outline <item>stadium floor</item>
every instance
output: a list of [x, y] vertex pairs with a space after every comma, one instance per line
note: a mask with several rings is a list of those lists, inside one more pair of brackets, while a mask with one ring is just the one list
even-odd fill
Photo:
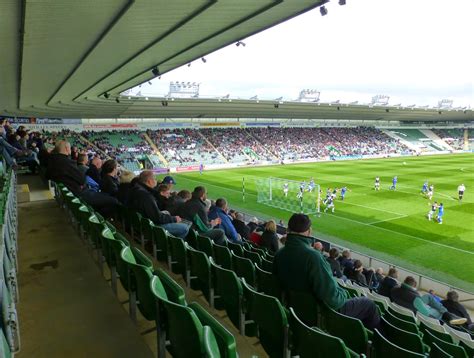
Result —
[[[228, 199], [230, 206], [256, 216], [286, 221], [292, 213], [257, 203], [256, 180], [261, 178], [275, 177], [298, 181], [304, 180], [308, 182], [311, 177], [324, 189], [345, 186], [349, 189], [343, 202], [338, 198], [335, 203], [335, 212], [312, 217], [315, 236], [332, 241], [349, 248], [404, 267], [469, 291], [474, 293], [474, 155], [470, 154], [429, 156], [313, 163], [264, 167], [251, 167], [214, 171], [204, 171], [203, 175], [191, 173], [177, 175], [178, 187], [190, 189], [198, 185], [206, 185], [211, 198], [224, 197]], [[444, 202], [445, 214], [442, 226], [426, 218], [431, 204], [420, 192], [425, 179], [435, 186], [433, 201]], [[467, 189], [461, 205], [457, 199], [457, 188], [463, 182]], [[374, 179], [377, 175], [381, 178], [381, 191], [374, 192]], [[394, 175], [399, 177], [396, 191], [388, 190]], [[245, 176], [245, 202], [242, 198], [242, 180]], [[288, 193], [289, 200], [296, 200], [297, 192]]]

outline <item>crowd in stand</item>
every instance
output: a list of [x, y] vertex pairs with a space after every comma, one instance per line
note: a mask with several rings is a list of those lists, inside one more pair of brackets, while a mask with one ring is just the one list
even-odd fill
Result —
[[180, 165], [184, 165], [197, 164], [218, 159], [219, 155], [211, 145], [200, 135], [198, 130], [187, 128], [185, 129], [167, 129], [156, 131], [148, 130], [147, 133], [157, 146], [167, 161], [177, 163]]
[[444, 129], [432, 129], [432, 131], [447, 143], [455, 150], [463, 150], [464, 148], [464, 137], [463, 130], [461, 129], [454, 130], [448, 131]]

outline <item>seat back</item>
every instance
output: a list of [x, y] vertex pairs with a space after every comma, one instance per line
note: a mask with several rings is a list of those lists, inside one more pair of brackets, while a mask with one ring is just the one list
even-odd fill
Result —
[[199, 233], [205, 233], [210, 230], [209, 229], [204, 223], [201, 219], [198, 214], [195, 214], [192, 221], [194, 225]]
[[430, 358], [452, 358], [453, 356], [448, 353], [440, 348], [436, 343], [432, 343], [434, 344], [431, 347], [430, 354]]
[[316, 300], [312, 294], [308, 292], [298, 291], [285, 291], [286, 303], [287, 307], [292, 307], [295, 313], [306, 325], [311, 326], [320, 326], [321, 322], [320, 323], [319, 317], [321, 313], [321, 304]]
[[381, 317], [382, 326], [385, 337], [393, 343], [401, 347], [414, 352], [421, 353], [425, 353], [425, 349], [422, 341], [420, 336], [416, 334], [398, 328], [390, 323], [383, 317]]
[[204, 353], [207, 358], [219, 358], [221, 357], [215, 335], [214, 334], [212, 330], [209, 326], [204, 326], [203, 336]]
[[119, 232], [114, 235], [115, 240], [111, 240], [109, 243], [112, 251], [113, 259], [116, 264], [116, 269], [119, 276], [120, 281], [123, 287], [127, 291], [129, 291], [129, 282], [128, 267], [126, 263], [120, 258], [123, 248], [127, 247], [128, 242]]
[[197, 235], [196, 231], [191, 228], [192, 229], [189, 229], [188, 233], [185, 239], [186, 242], [193, 248], [197, 250], [198, 249], [197, 242]]
[[441, 339], [436, 336], [430, 330], [424, 331], [423, 341], [431, 347], [436, 343], [442, 350], [456, 358], [468, 358], [467, 354], [463, 347], [455, 344], [449, 343]]
[[266, 259], [262, 257], [261, 258], [261, 265], [262, 269], [269, 272], [273, 272], [273, 262]]
[[391, 313], [400, 318], [405, 320], [416, 324], [418, 323], [413, 312], [410, 310], [392, 302], [389, 305], [388, 309]]
[[211, 275], [211, 268], [209, 260], [207, 256], [204, 252], [196, 250], [192, 248], [187, 249], [189, 259], [191, 276], [193, 277], [192, 283], [196, 288], [200, 289], [206, 298], [206, 299], [211, 305], [211, 290], [212, 286]]
[[168, 325], [167, 330], [167, 336], [170, 341], [170, 346], [168, 349], [174, 358], [186, 358], [199, 356], [203, 356], [204, 350], [204, 345], [203, 326], [192, 309], [186, 306], [180, 305], [167, 300], [163, 300], [164, 308], [166, 312]]
[[214, 253], [213, 252], [213, 244], [210, 238], [204, 236], [198, 235], [197, 243], [198, 249], [199, 250], [204, 252], [209, 257], [213, 257]]
[[427, 325], [425, 322], [420, 320], [420, 326], [419, 324], [420, 331], [424, 333], [428, 331], [435, 336], [440, 339], [446, 342], [450, 343], [454, 343], [453, 339], [450, 334], [446, 332], [443, 326], [439, 326], [439, 327], [431, 325]]
[[289, 329], [287, 316], [283, 307], [279, 301], [274, 297], [259, 293], [247, 284], [243, 278], [242, 283], [245, 288], [246, 296], [249, 295], [251, 303], [248, 308], [250, 317], [258, 325], [258, 335], [260, 342], [267, 354], [271, 357], [280, 357], [284, 358], [289, 357], [288, 344], [288, 335]]
[[177, 304], [186, 305], [185, 293], [182, 287], [174, 280], [163, 270], [163, 269], [159, 268], [154, 271], [154, 273], [159, 279], [165, 291], [166, 295], [166, 299]]
[[212, 258], [210, 257], [211, 271], [215, 278], [215, 289], [216, 295], [220, 296], [222, 304], [234, 326], [242, 332], [245, 331], [244, 326], [242, 305], [243, 291], [241, 282], [234, 272], [223, 268], [214, 263]]
[[171, 236], [168, 237], [168, 238], [172, 263], [172, 267], [171, 265], [172, 272], [177, 274], [181, 274], [186, 281], [186, 272], [188, 268], [187, 258], [187, 254], [184, 240]]
[[257, 265], [255, 265], [255, 270], [257, 283], [257, 287], [259, 291], [267, 295], [275, 297], [281, 301], [282, 295], [282, 291], [277, 277], [270, 272], [263, 270]]
[[236, 343], [235, 337], [220, 323], [210, 314], [201, 306], [198, 303], [194, 302], [188, 305], [195, 313], [199, 319], [202, 324], [211, 328], [217, 342], [219, 353], [220, 351], [220, 356], [227, 358], [237, 358]]
[[237, 255], [237, 256], [244, 257], [243, 246], [240, 244], [229, 241], [227, 242], [227, 247]]
[[322, 325], [327, 332], [342, 339], [349, 348], [360, 354], [365, 354], [368, 346], [368, 333], [360, 320], [352, 317], [346, 316], [334, 310], [323, 303], [319, 306], [322, 308]]
[[243, 248], [244, 254], [245, 257], [249, 259], [256, 264], [260, 265], [260, 266], [262, 265], [261, 260], [259, 253], [245, 249], [246, 248]]
[[375, 328], [373, 339], [373, 353], [370, 357], [381, 358], [399, 358], [401, 357], [406, 358], [410, 358], [425, 357], [425, 355], [418, 353], [409, 351], [391, 342], [381, 335], [379, 331]]
[[420, 335], [420, 331], [417, 325], [399, 318], [391, 313], [387, 310], [384, 315], [384, 318], [390, 323], [394, 326], [398, 328], [415, 334]]
[[255, 267], [253, 262], [249, 259], [237, 256], [232, 251], [232, 260], [234, 271], [238, 277], [244, 278], [248, 284], [254, 287], [256, 282]]
[[153, 222], [149, 219], [147, 218], [143, 218], [141, 221], [141, 227], [143, 238], [146, 240], [144, 241], [149, 241], [153, 242], [154, 240], [153, 236], [154, 234], [154, 230], [153, 226], [154, 226]]
[[[137, 301], [138, 308], [144, 317], [148, 320], [156, 320], [156, 307], [155, 300], [151, 292], [150, 284], [153, 274], [153, 267], [151, 262], [141, 251], [134, 247], [130, 248], [126, 246], [122, 251], [121, 257], [126, 263], [132, 272], [131, 278], [136, 289]], [[131, 255], [126, 251], [131, 251]]]
[[290, 324], [290, 329], [292, 333], [292, 343], [293, 349], [292, 353], [299, 356], [301, 358], [324, 358], [328, 357], [341, 358], [349, 358], [350, 356], [349, 352], [342, 340], [338, 338], [324, 333], [316, 328], [311, 328], [304, 324], [295, 313], [294, 309], [290, 307], [290, 314], [289, 318]]
[[218, 244], [213, 244], [213, 251], [214, 255], [213, 257], [216, 263], [217, 264], [222, 267], [229, 270], [232, 270], [232, 258], [230, 250], [225, 246], [217, 245]]
[[165, 230], [159, 226], [153, 225], [152, 227], [154, 234], [152, 235], [153, 243], [153, 251], [154, 251], [153, 255], [157, 260], [168, 263], [170, 260], [170, 253], [169, 246], [168, 237]]
[[103, 229], [101, 234], [100, 239], [102, 250], [102, 254], [105, 259], [106, 262], [109, 267], [114, 267], [116, 266], [115, 257], [113, 254], [112, 249], [110, 242], [111, 240], [115, 240], [114, 236], [112, 232], [109, 227], [103, 225]]

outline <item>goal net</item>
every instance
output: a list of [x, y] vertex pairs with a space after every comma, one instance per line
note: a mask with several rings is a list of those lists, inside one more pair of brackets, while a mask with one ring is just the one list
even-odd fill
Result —
[[320, 212], [320, 186], [310, 181], [299, 181], [289, 180], [282, 178], [269, 177], [267, 178], [258, 179], [256, 183], [257, 193], [257, 202], [265, 205], [293, 212], [299, 212], [307, 214], [315, 214]]

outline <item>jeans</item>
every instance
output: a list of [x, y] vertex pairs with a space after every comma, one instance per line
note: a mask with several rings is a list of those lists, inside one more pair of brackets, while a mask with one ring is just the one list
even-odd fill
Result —
[[172, 235], [183, 239], [187, 236], [189, 230], [189, 226], [187, 224], [181, 223], [167, 223], [169, 224], [164, 224], [160, 225], [161, 227], [167, 231]]
[[380, 316], [375, 303], [371, 300], [365, 297], [358, 297], [347, 300], [346, 302], [339, 310], [340, 313], [354, 318], [360, 319], [366, 328], [373, 330], [375, 328], [380, 329], [381, 325], [380, 320]]
[[426, 306], [429, 311], [429, 316], [436, 319], [440, 320], [442, 318], [443, 314], [447, 312], [447, 309], [431, 295], [430, 294], [426, 294], [421, 297], [421, 299]]

